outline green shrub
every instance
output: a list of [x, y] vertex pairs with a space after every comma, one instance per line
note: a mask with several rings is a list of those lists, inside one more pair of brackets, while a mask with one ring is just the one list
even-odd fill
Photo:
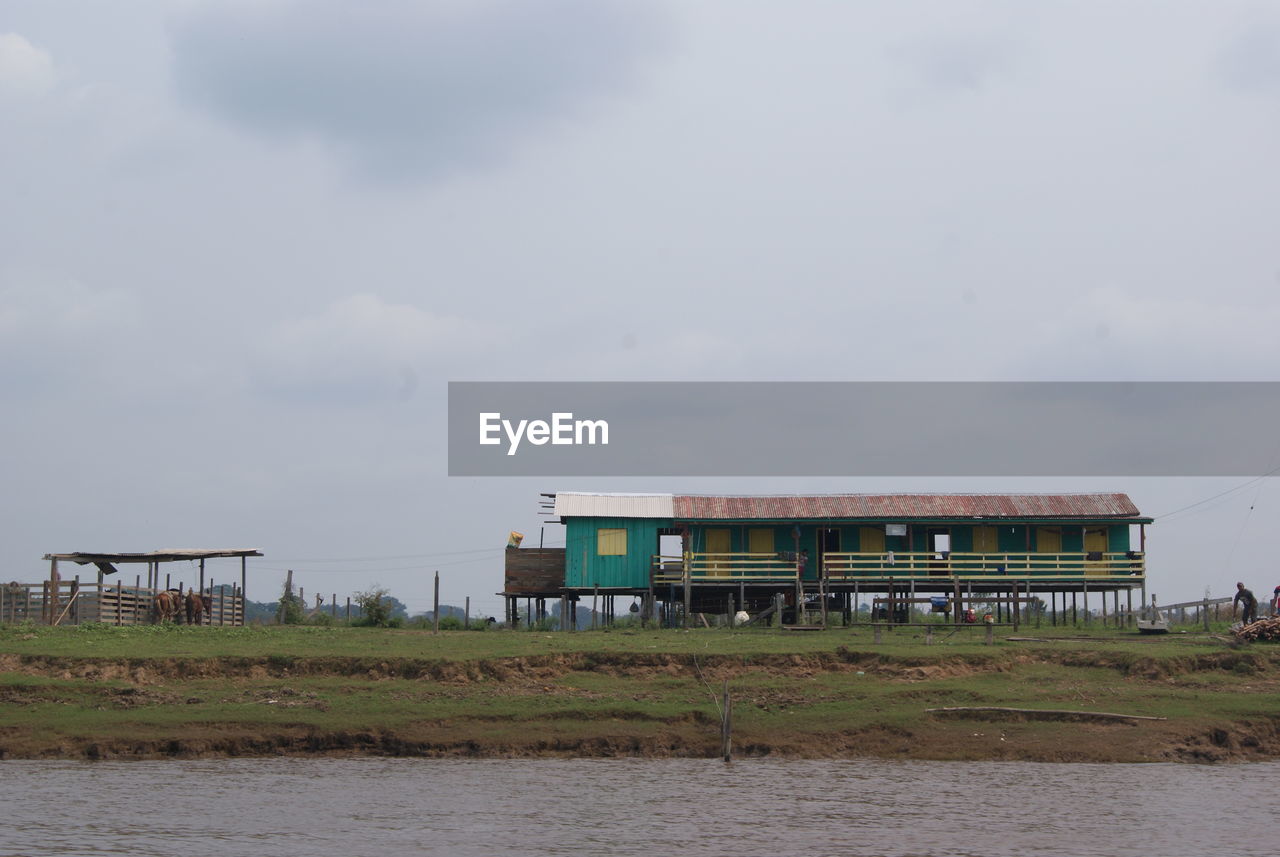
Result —
[[391, 612], [391, 605], [387, 598], [389, 591], [383, 587], [375, 586], [370, 590], [354, 593], [353, 599], [359, 607], [361, 614], [358, 619], [353, 620], [352, 624], [369, 627], [399, 627], [404, 623], [400, 622], [393, 623]]

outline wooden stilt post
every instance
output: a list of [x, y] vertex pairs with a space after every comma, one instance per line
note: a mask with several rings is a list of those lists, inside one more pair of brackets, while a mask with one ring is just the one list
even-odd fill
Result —
[[[684, 609], [683, 622], [683, 627], [687, 629], [691, 626], [691, 600], [692, 594], [691, 585], [691, 556], [690, 552], [686, 550], [683, 554], [683, 605]], [[594, 626], [594, 616], [593, 618], [593, 628]]]
[[433, 619], [433, 634], [438, 634], [439, 628], [439, 589], [440, 583], [438, 569], [434, 573]]
[[1090, 624], [1090, 616], [1088, 602], [1088, 590], [1087, 583], [1082, 584], [1082, 603], [1084, 615], [1084, 623], [1086, 627]]
[[1134, 623], [1134, 620], [1132, 604], [1132, 589], [1130, 588], [1126, 590], [1127, 607], [1126, 611], [1128, 627], [1133, 627]]
[[199, 561], [199, 581], [198, 592], [203, 594], [205, 589], [205, 561], [203, 557]]

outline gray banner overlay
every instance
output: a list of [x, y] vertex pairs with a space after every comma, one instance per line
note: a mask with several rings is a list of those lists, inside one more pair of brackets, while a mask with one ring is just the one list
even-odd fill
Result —
[[1280, 467], [1280, 382], [545, 382], [450, 382], [448, 392], [448, 463], [450, 476], [1258, 476]]

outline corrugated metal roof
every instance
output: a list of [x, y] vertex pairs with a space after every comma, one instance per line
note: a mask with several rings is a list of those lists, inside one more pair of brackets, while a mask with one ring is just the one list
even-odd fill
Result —
[[730, 519], [744, 520], [877, 519], [891, 520], [924, 518], [947, 519], [990, 518], [1139, 518], [1140, 512], [1126, 494], [873, 494], [741, 496], [678, 495], [673, 498], [673, 518], [687, 520]]
[[592, 517], [673, 518], [673, 494], [622, 494], [600, 493], [556, 492], [554, 510], [557, 517]]
[[87, 552], [76, 552], [44, 555], [45, 560], [67, 560], [82, 564], [97, 562], [128, 563], [181, 561], [207, 558], [263, 556], [259, 549], [168, 549], [148, 552], [113, 552], [109, 553]]

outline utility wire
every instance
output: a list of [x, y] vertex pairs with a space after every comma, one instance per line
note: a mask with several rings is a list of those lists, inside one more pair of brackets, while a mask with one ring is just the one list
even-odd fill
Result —
[[1277, 466], [1260, 475], [1229, 489], [1161, 515], [1152, 516], [1160, 521], [1226, 496], [1237, 492], [1257, 483], [1266, 478], [1280, 472], [1280, 466]]

